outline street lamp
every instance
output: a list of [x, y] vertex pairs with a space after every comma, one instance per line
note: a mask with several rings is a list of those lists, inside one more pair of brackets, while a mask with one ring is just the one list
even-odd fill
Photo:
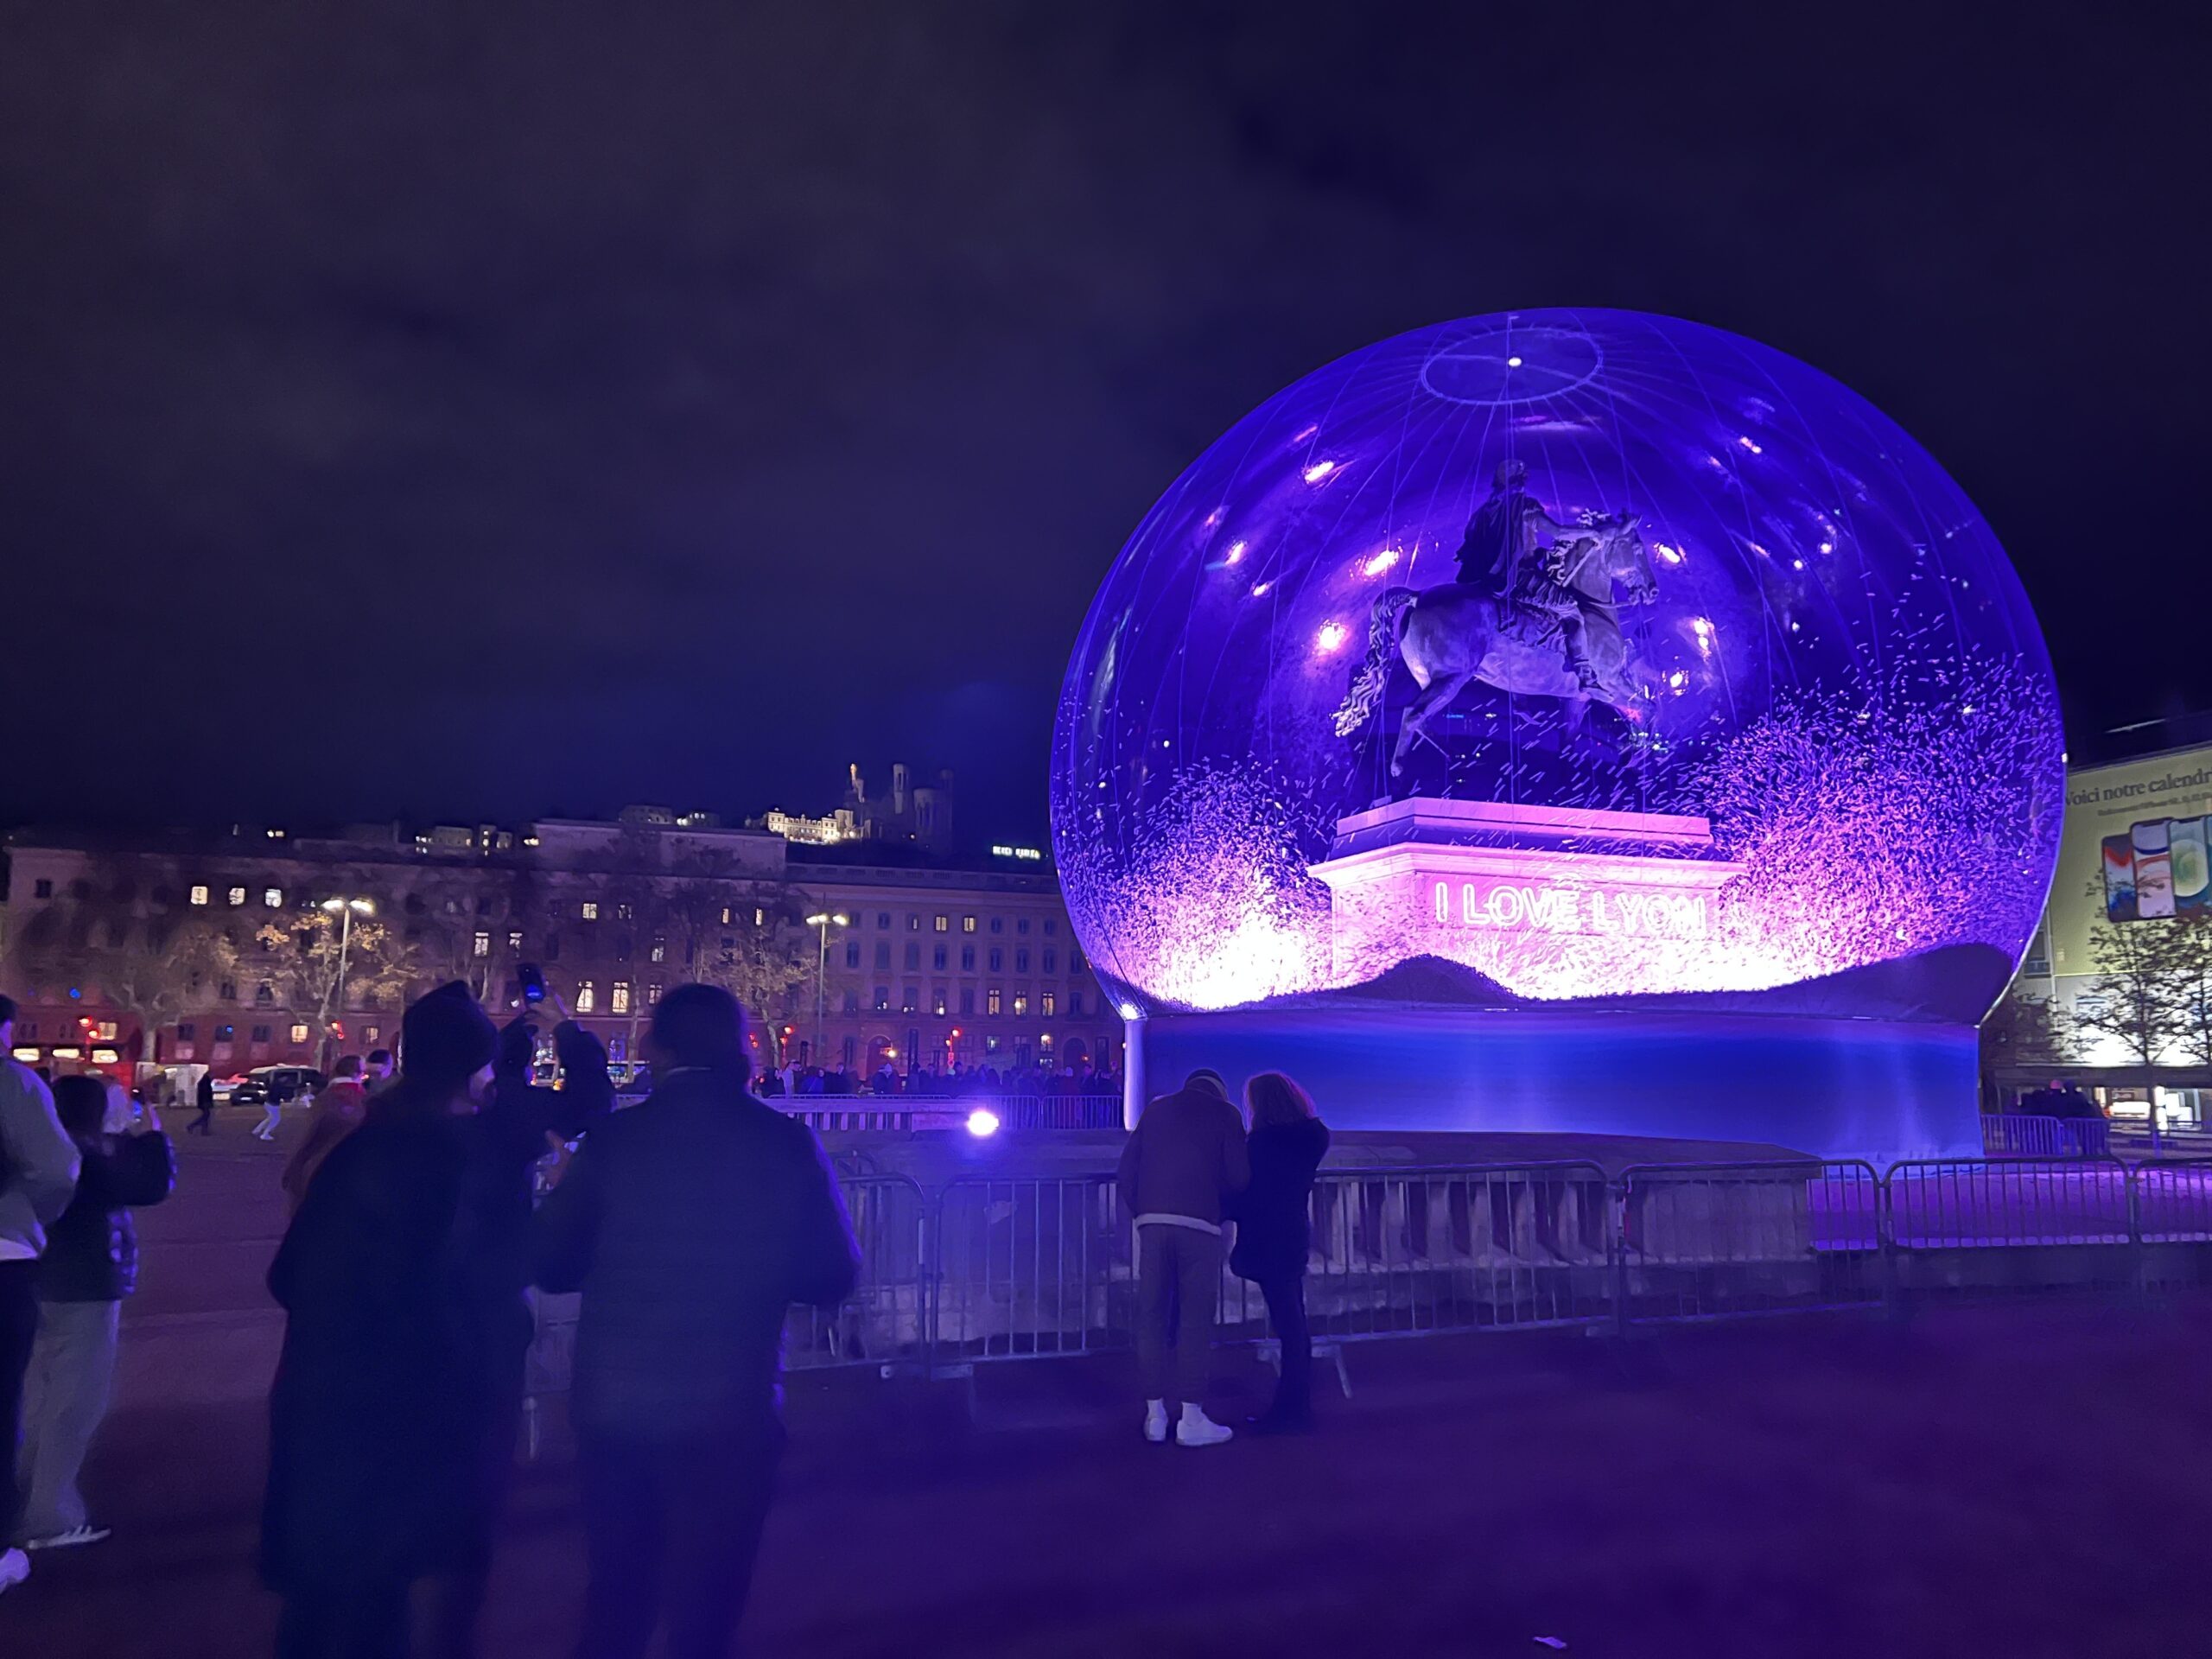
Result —
[[[342, 1014], [352, 918], [357, 913], [365, 917], [374, 914], [373, 902], [365, 898], [331, 897], [321, 902], [320, 909], [341, 917], [340, 951], [333, 996], [335, 1006]], [[327, 1005], [322, 1013], [323, 1028], [318, 1047], [318, 1070], [328, 1069], [328, 1031], [331, 1008]]]
[[833, 925], [842, 927], [848, 925], [849, 919], [843, 912], [817, 912], [806, 918], [807, 925], [818, 927], [818, 938], [817, 1019], [815, 1023], [812, 1060], [817, 1068], [823, 1067], [823, 1045], [826, 990], [827, 929]]

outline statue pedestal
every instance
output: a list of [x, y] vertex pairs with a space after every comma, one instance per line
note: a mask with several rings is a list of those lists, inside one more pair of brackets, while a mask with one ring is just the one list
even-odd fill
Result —
[[1356, 976], [1419, 954], [1459, 961], [1492, 973], [1522, 948], [1540, 952], [1567, 938], [1602, 939], [1628, 979], [1648, 944], [1681, 945], [1713, 934], [1719, 890], [1739, 868], [1714, 855], [1709, 823], [1702, 817], [1414, 798], [1354, 814], [1340, 821], [1330, 855], [1309, 871], [1331, 888], [1334, 965], [1338, 974]]

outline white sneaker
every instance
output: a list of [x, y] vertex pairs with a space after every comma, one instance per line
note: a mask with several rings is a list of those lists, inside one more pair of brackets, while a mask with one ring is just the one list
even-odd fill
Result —
[[0, 1592], [25, 1580], [29, 1573], [29, 1560], [22, 1548], [10, 1548], [0, 1553]]
[[57, 1533], [27, 1539], [22, 1548], [29, 1551], [79, 1547], [103, 1541], [112, 1535], [112, 1529], [87, 1522]]
[[1213, 1421], [1197, 1404], [1185, 1403], [1176, 1429], [1176, 1441], [1179, 1446], [1191, 1447], [1214, 1446], [1227, 1442], [1234, 1438], [1234, 1431], [1227, 1426]]
[[1147, 1402], [1144, 1423], [1144, 1437], [1149, 1443], [1164, 1445], [1168, 1436], [1168, 1421], [1164, 1401], [1152, 1401]]

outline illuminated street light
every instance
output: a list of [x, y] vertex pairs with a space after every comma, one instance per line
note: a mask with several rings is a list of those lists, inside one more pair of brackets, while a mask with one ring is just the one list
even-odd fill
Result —
[[[321, 902], [320, 909], [341, 917], [340, 955], [331, 999], [342, 1012], [353, 916], [358, 914], [367, 917], [374, 914], [374, 903], [365, 897], [331, 897]], [[329, 1033], [333, 1022], [330, 1002], [321, 1010], [321, 1034], [317, 1052], [318, 1070], [327, 1071]]]
[[826, 958], [828, 930], [832, 925], [842, 927], [849, 925], [849, 918], [844, 913], [823, 912], [807, 916], [806, 924], [818, 928], [817, 987], [817, 1015], [814, 1033], [812, 1062], [817, 1068], [823, 1065], [823, 1023], [826, 997]]

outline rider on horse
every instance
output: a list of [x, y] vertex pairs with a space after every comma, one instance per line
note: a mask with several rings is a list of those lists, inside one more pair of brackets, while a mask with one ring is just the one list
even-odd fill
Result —
[[1589, 527], [1556, 522], [1527, 492], [1525, 464], [1510, 458], [1497, 467], [1494, 493], [1476, 510], [1457, 557], [1461, 584], [1485, 587], [1493, 597], [1534, 624], [1531, 631], [1543, 635], [1558, 629], [1567, 662], [1583, 690], [1597, 690], [1600, 680], [1588, 652], [1583, 598], [1560, 579], [1568, 546], [1588, 537]]

